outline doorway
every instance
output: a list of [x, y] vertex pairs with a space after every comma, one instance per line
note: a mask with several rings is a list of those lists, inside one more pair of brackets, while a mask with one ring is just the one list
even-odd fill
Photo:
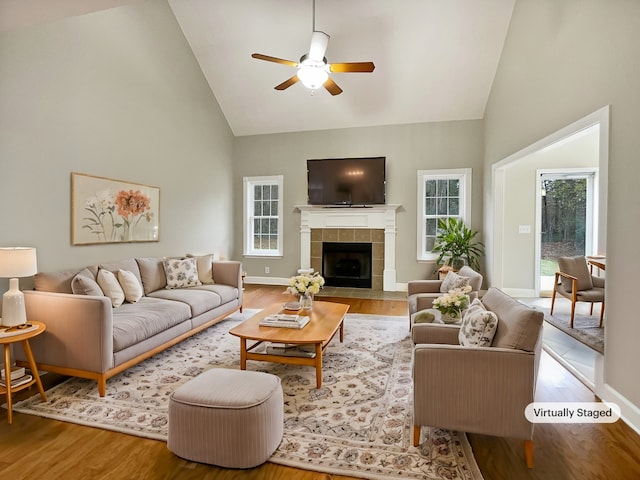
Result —
[[539, 283], [538, 290], [541, 296], [551, 295], [556, 272], [558, 268], [557, 260], [559, 256], [593, 255], [597, 242], [596, 229], [597, 223], [597, 169], [546, 170], [538, 172], [537, 197], [539, 222], [536, 257], [539, 273]]

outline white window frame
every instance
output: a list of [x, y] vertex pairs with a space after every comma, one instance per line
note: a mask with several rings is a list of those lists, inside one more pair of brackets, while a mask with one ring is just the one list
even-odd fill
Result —
[[[251, 257], [282, 257], [283, 251], [283, 175], [276, 175], [272, 176], [243, 177], [243, 206], [244, 256]], [[254, 223], [254, 186], [275, 185], [278, 187], [278, 201], [277, 224], [278, 233], [277, 240], [277, 249], [255, 249], [253, 245]]]
[[472, 168], [464, 168], [462, 169], [419, 170], [418, 169], [417, 174], [417, 254], [417, 261], [432, 261], [438, 259], [439, 253], [426, 250], [426, 222], [427, 216], [425, 210], [425, 182], [428, 180], [460, 180], [460, 197], [459, 205], [460, 211], [457, 217], [461, 218], [467, 226], [471, 226], [471, 206]]

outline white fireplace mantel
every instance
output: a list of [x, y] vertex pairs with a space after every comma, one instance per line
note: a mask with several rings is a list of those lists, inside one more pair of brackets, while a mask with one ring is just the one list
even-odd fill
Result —
[[347, 228], [376, 229], [383, 229], [385, 237], [384, 250], [383, 291], [397, 291], [396, 278], [396, 214], [401, 205], [379, 205], [367, 207], [328, 207], [304, 205], [294, 207], [301, 212], [300, 232], [301, 240], [301, 269], [307, 269], [311, 268], [311, 229]]

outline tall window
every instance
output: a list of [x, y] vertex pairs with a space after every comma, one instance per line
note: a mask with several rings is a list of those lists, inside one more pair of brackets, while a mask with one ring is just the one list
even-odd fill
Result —
[[243, 181], [244, 201], [244, 235], [245, 239], [244, 254], [250, 256], [282, 256], [282, 212], [283, 176], [278, 176], [254, 177], [244, 177]]
[[418, 227], [417, 260], [431, 260], [437, 258], [437, 254], [432, 253], [437, 233], [438, 219], [451, 217], [463, 219], [468, 226], [470, 222], [471, 182], [471, 169], [452, 169], [448, 170], [421, 170], [417, 171], [418, 185]]

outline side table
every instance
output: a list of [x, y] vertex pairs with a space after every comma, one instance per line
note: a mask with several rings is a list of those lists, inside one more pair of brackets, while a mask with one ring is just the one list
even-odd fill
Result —
[[[0, 394], [6, 394], [8, 415], [8, 423], [12, 424], [12, 394], [36, 384], [43, 401], [46, 401], [46, 396], [38, 372], [37, 366], [30, 347], [29, 340], [43, 333], [46, 329], [46, 325], [42, 322], [27, 322], [37, 328], [24, 333], [8, 336], [0, 336], [0, 343], [4, 348], [4, 368], [9, 377], [5, 387], [0, 385]], [[12, 388], [10, 378], [11, 364], [10, 345], [18, 342], [22, 343], [31, 370], [32, 380], [24, 384]]]

